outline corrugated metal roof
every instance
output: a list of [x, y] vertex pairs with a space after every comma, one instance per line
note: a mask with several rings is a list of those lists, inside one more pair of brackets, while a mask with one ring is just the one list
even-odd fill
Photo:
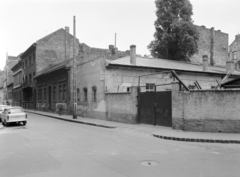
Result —
[[64, 67], [73, 59], [68, 59], [70, 60], [66, 60], [57, 64], [50, 66], [37, 74], [34, 78], [38, 77], [45, 74], [49, 73]]
[[[130, 64], [130, 56], [127, 56], [122, 58], [114, 60], [109, 63], [111, 65], [116, 65], [141, 67], [146, 67], [159, 69], [176, 70], [198, 72], [204, 72], [203, 70], [203, 66], [200, 64], [196, 64], [178, 61], [173, 60], [161, 59], [155, 59], [157, 58], [151, 59], [153, 58], [136, 57], [136, 65]], [[222, 74], [226, 74], [226, 70], [225, 67], [215, 66], [209, 66], [207, 71], [205, 72], [208, 73], [213, 73]], [[231, 75], [240, 75], [240, 72], [238, 71], [233, 71], [235, 72]]]

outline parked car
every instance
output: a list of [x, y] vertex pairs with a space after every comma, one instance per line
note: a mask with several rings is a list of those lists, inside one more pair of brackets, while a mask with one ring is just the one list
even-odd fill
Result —
[[23, 123], [21, 124], [26, 125], [27, 123], [27, 115], [21, 107], [8, 107], [10, 108], [5, 108], [2, 114], [2, 122], [3, 126], [8, 126], [10, 122], [11, 123], [15, 122], [18, 123]]
[[2, 113], [6, 107], [7, 108], [11, 107], [12, 106], [6, 105], [0, 105], [0, 123], [1, 121], [1, 117]]

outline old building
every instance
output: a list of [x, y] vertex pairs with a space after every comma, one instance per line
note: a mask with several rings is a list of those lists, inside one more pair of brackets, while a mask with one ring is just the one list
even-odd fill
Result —
[[[156, 91], [171, 91], [172, 88], [171, 83], [175, 80], [171, 73], [172, 70], [175, 70], [181, 79], [188, 88], [194, 89], [198, 88], [207, 89], [215, 89], [219, 84], [228, 72], [225, 66], [223, 67], [210, 66], [209, 61], [204, 60], [203, 64], [195, 64], [169, 60], [159, 59], [151, 59], [137, 56], [135, 46], [131, 46], [131, 50], [130, 55], [123, 55], [119, 58], [113, 54], [117, 53], [111, 47], [109, 51], [101, 49], [89, 48], [91, 49], [86, 50], [95, 55], [87, 55], [85, 50], [83, 57], [78, 65], [77, 90], [78, 106], [87, 110], [85, 116], [100, 119], [131, 123], [137, 123], [136, 116], [131, 113], [132, 106], [129, 104], [127, 109], [124, 104], [121, 106], [117, 106], [113, 99], [110, 105], [107, 99], [111, 93], [124, 93], [131, 92], [132, 87], [136, 86], [140, 86], [142, 92], [149, 92], [154, 91], [155, 86], [158, 86]], [[239, 76], [240, 72], [234, 71], [228, 80]], [[115, 105], [116, 111], [111, 113], [114, 117], [109, 114], [109, 112], [111, 105]], [[126, 108], [123, 112], [119, 111], [122, 107]], [[120, 97], [116, 101], [120, 103]]]
[[23, 80], [22, 63], [20, 59], [17, 64], [12, 67], [11, 69], [13, 72], [13, 81], [14, 79], [13, 83], [12, 94], [13, 99], [12, 101], [12, 105], [17, 106], [22, 106], [22, 86]]
[[59, 103], [66, 103], [68, 106], [70, 103], [70, 83], [71, 71], [70, 73], [71, 63], [72, 59], [69, 59], [57, 64], [50, 66], [39, 73], [33, 78], [36, 80], [36, 93], [37, 91], [36, 100], [36, 109], [46, 111], [56, 112], [56, 104]]
[[0, 70], [0, 104], [3, 104], [3, 81], [4, 75], [4, 71]]
[[233, 41], [229, 47], [229, 51], [230, 59], [232, 62], [233, 60], [235, 64], [235, 68], [238, 70], [240, 70], [240, 34], [239, 34], [235, 36], [235, 40]]
[[[6, 58], [6, 63], [4, 68], [4, 72], [3, 85], [4, 102], [5, 104], [7, 100], [11, 105], [12, 100], [13, 99], [8, 97], [9, 91], [7, 89], [8, 86], [13, 83], [13, 71], [11, 69], [20, 59], [20, 55], [16, 57], [12, 56], [8, 56], [8, 54]], [[12, 95], [11, 93], [10, 95]]]
[[[23, 96], [22, 105], [26, 108], [36, 108], [36, 100], [37, 94], [36, 87], [36, 83], [33, 78], [42, 71], [52, 65], [54, 65], [69, 59], [73, 57], [73, 44], [74, 38], [69, 32], [69, 28], [66, 26], [65, 30], [62, 28], [38, 40], [29, 47], [21, 56], [22, 65], [23, 73], [23, 85], [22, 83]], [[79, 43], [78, 39], [75, 39], [75, 44], [74, 46], [76, 54], [75, 55], [79, 52]]]
[[192, 56], [191, 59], [192, 62], [202, 63], [202, 56], [204, 55], [208, 55], [210, 59], [209, 61], [210, 65], [219, 65], [224, 66], [228, 58], [228, 34], [220, 31], [221, 30], [216, 30], [213, 28], [207, 28], [204, 26], [200, 26], [194, 25], [196, 26], [199, 33], [198, 49], [198, 53]]

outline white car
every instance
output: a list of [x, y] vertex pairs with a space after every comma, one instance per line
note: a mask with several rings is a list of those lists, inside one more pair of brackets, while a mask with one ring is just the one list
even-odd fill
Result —
[[26, 125], [27, 121], [27, 115], [21, 107], [8, 107], [10, 108], [5, 108], [3, 112], [1, 118], [2, 116], [2, 122], [3, 126], [8, 126], [8, 124], [14, 122], [19, 123], [23, 123], [21, 124]]
[[11, 107], [12, 106], [6, 105], [0, 105], [0, 123], [1, 121], [1, 117], [2, 113], [6, 107], [7, 108]]

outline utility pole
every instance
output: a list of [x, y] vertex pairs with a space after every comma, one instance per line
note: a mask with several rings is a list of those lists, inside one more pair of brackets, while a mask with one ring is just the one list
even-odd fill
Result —
[[72, 74], [72, 92], [73, 108], [73, 119], [77, 119], [76, 109], [77, 107], [76, 89], [76, 57], [75, 46], [76, 34], [75, 30], [76, 32], [75, 27], [75, 15], [73, 18], [73, 36], [74, 34], [73, 43], [73, 59]]

